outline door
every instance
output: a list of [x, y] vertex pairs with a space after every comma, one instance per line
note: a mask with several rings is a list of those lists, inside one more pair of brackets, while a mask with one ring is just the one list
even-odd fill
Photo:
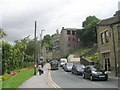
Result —
[[104, 53], [104, 60], [105, 64], [104, 62], [104, 67], [105, 71], [111, 71], [111, 65], [110, 60], [110, 56], [109, 51], [108, 53]]

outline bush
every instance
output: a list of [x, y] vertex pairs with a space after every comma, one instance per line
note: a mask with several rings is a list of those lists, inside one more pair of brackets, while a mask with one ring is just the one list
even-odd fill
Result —
[[94, 55], [90, 55], [85, 58], [87, 59], [94, 62], [98, 62], [99, 60], [99, 54], [97, 53], [92, 54]]

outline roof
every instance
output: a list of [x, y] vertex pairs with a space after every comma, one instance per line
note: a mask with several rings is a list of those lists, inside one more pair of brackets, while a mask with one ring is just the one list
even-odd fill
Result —
[[74, 31], [78, 30], [78, 28], [65, 28], [61, 30], [69, 30]]
[[120, 23], [120, 16], [115, 16], [107, 19], [101, 20], [100, 23], [99, 21], [97, 25], [100, 26], [108, 25]]

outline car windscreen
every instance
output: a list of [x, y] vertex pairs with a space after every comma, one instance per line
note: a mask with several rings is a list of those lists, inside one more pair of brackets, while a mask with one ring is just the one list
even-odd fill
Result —
[[79, 68], [83, 69], [86, 67], [83, 65], [77, 65], [77, 67], [76, 65], [77, 69], [81, 69]]
[[59, 62], [55, 61], [50, 62], [53, 64], [57, 64]]
[[91, 66], [92, 71], [99, 71], [104, 70], [100, 67], [93, 66], [92, 68]]
[[65, 63], [65, 61], [61, 61], [61, 63]]
[[73, 65], [73, 63], [67, 63], [67, 67], [72, 67]]

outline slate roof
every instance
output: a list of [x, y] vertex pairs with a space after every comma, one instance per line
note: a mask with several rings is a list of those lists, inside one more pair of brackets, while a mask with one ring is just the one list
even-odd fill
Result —
[[99, 21], [97, 25], [99, 26], [103, 26], [108, 25], [120, 23], [120, 16], [115, 16], [107, 19], [101, 20], [100, 23]]

